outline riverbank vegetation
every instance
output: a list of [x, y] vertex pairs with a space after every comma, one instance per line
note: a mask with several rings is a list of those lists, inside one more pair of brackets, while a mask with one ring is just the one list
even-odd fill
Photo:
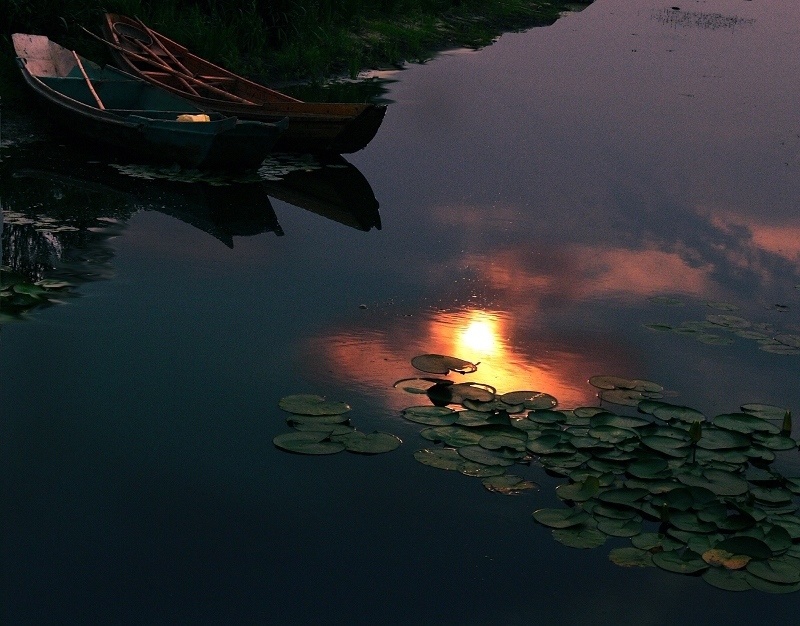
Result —
[[394, 66], [403, 62], [428, 59], [436, 50], [457, 46], [479, 47], [489, 43], [501, 33], [553, 22], [569, 4], [563, 0], [272, 0], [162, 0], [156, 3], [142, 0], [0, 0], [0, 48], [3, 55], [1, 80], [13, 69], [10, 36], [11, 32], [27, 32], [46, 35], [66, 46], [78, 49], [91, 59], [106, 60], [107, 49], [87, 35], [82, 26], [97, 33], [104, 11], [135, 16], [202, 55], [244, 74], [273, 81], [322, 80], [336, 76], [355, 76], [361, 69]]

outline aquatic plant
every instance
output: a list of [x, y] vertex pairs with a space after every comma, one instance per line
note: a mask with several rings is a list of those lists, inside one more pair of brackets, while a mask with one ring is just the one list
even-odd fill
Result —
[[[413, 405], [401, 411], [404, 419], [426, 426], [419, 434], [432, 445], [416, 452], [414, 456], [423, 465], [481, 478], [487, 490], [514, 496], [539, 486], [511, 472], [512, 468], [534, 465], [568, 481], [556, 488], [556, 496], [567, 505], [561, 508], [540, 508], [533, 512], [535, 522], [551, 529], [553, 538], [566, 546], [585, 549], [601, 547], [610, 539], [629, 538], [631, 546], [612, 548], [608, 558], [623, 567], [658, 567], [672, 573], [699, 575], [710, 585], [727, 590], [757, 590], [773, 593], [800, 591], [800, 519], [797, 515], [800, 477], [783, 477], [773, 466], [777, 454], [799, 447], [791, 434], [791, 413], [783, 407], [751, 403], [709, 419], [696, 409], [663, 401], [661, 385], [650, 381], [603, 375], [588, 380], [598, 391], [601, 407], [579, 407], [569, 410], [556, 409], [556, 399], [542, 392], [525, 390], [487, 395], [491, 386], [436, 378], [403, 379], [394, 386], [418, 394], [426, 382], [430, 405]], [[459, 387], [449, 403], [442, 403], [442, 388]], [[608, 408], [609, 404], [637, 409], [632, 415]], [[415, 357], [414, 363], [427, 362], [428, 358]]]

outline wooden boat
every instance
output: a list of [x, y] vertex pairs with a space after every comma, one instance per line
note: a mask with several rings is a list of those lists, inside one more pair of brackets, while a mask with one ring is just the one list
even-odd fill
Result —
[[272, 149], [287, 122], [269, 123], [239, 120], [234, 117], [216, 113], [207, 114], [195, 105], [175, 95], [112, 67], [101, 67], [41, 36], [16, 33], [12, 37], [18, 63], [25, 81], [54, 112], [53, 119], [61, 123], [70, 131], [77, 132], [111, 148], [135, 153], [151, 161], [174, 163], [188, 167], [235, 169], [257, 167]]
[[386, 109], [384, 105], [349, 103], [318, 103], [304, 102], [237, 75], [191, 53], [183, 46], [154, 31], [139, 20], [107, 12], [103, 26], [103, 32], [119, 67], [153, 83], [189, 99], [205, 109], [235, 115], [243, 119], [272, 121], [285, 117], [289, 118], [289, 128], [279, 139], [276, 149], [282, 151], [319, 153], [323, 152], [350, 153], [363, 149], [375, 135], [381, 125]]

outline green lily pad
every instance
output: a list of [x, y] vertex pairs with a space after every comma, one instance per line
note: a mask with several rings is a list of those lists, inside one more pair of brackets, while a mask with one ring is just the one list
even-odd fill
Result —
[[754, 559], [767, 559], [773, 556], [773, 553], [769, 546], [763, 541], [754, 537], [739, 535], [725, 539], [714, 546], [717, 549], [724, 550], [733, 554], [740, 554], [752, 557]]
[[779, 594], [790, 593], [794, 593], [800, 590], [800, 583], [788, 584], [776, 583], [759, 577], [752, 574], [748, 571], [745, 575], [747, 581], [753, 589], [767, 593]]
[[784, 417], [787, 410], [785, 408], [767, 404], [750, 403], [741, 406], [740, 408], [742, 412], [751, 414], [762, 419], [773, 420], [782, 420]]
[[471, 373], [477, 371], [477, 365], [468, 361], [454, 357], [436, 354], [424, 354], [412, 358], [411, 363], [416, 369], [429, 373], [438, 374], [447, 374], [452, 371], [464, 374]]
[[623, 416], [608, 412], [603, 412], [592, 417], [590, 421], [591, 428], [609, 427], [633, 431], [639, 436], [642, 434], [638, 430], [653, 424], [645, 418], [629, 416]]
[[622, 547], [612, 549], [609, 554], [609, 559], [614, 563], [622, 567], [651, 567], [654, 565], [651, 552], [634, 547]]
[[727, 414], [718, 415], [714, 418], [713, 422], [716, 427], [745, 434], [749, 434], [757, 432], [761, 433], [776, 434], [780, 433], [780, 428], [772, 423], [750, 414], [746, 413], [731, 413]]
[[526, 448], [537, 455], [544, 455], [568, 452], [574, 452], [575, 450], [568, 442], [568, 437], [562, 434], [552, 435], [548, 434], [533, 438], [529, 437]]
[[638, 460], [628, 465], [626, 472], [632, 476], [643, 479], [664, 478], [670, 476], [669, 465], [665, 459], [657, 457]]
[[530, 412], [527, 417], [528, 420], [541, 424], [550, 425], [560, 425], [565, 421], [565, 417], [563, 413], [547, 409], [539, 410]]
[[519, 495], [528, 490], [538, 489], [539, 487], [535, 482], [525, 480], [521, 477], [513, 475], [501, 475], [482, 479], [483, 486], [489, 491], [506, 495]]
[[424, 429], [420, 432], [421, 436], [430, 441], [439, 442], [439, 441], [456, 448], [467, 445], [476, 445], [485, 436], [480, 433], [465, 427], [453, 426], [437, 426]]
[[598, 494], [597, 499], [606, 503], [627, 506], [629, 506], [636, 501], [641, 499], [649, 495], [649, 491], [642, 489], [629, 489], [621, 486], [621, 488], [609, 489]]
[[343, 443], [335, 441], [331, 441], [327, 433], [313, 432], [300, 432], [294, 431], [276, 436], [273, 440], [274, 445], [283, 450], [299, 454], [318, 455], [334, 454], [343, 451], [346, 447]]
[[342, 442], [345, 446], [347, 451], [360, 454], [377, 454], [389, 452], [401, 446], [402, 440], [393, 434], [375, 431], [375, 432], [367, 434], [358, 431], [355, 431], [342, 435], [331, 436], [332, 441]]
[[690, 407], [674, 405], [655, 407], [651, 414], [660, 419], [666, 421], [676, 421], [691, 424], [698, 422], [702, 422], [706, 419], [704, 414]]
[[748, 573], [771, 582], [783, 584], [791, 584], [800, 583], [800, 567], [795, 563], [787, 559], [779, 559], [756, 560], [748, 563], [747, 568]]
[[742, 433], [730, 430], [710, 429], [707, 428], [702, 432], [701, 437], [697, 443], [697, 447], [707, 450], [721, 450], [741, 448], [745, 448], [750, 445], [750, 441], [748, 437]]
[[422, 406], [414, 406], [406, 408], [402, 412], [404, 418], [410, 421], [433, 426], [446, 425], [450, 425], [454, 423], [458, 417], [457, 413], [448, 407], [444, 407], [426, 405]]
[[292, 427], [299, 431], [306, 432], [322, 432], [327, 433], [329, 437], [336, 435], [343, 435], [354, 431], [355, 429], [351, 425], [326, 423], [314, 420], [312, 421], [294, 421], [291, 423]]
[[686, 473], [681, 473], [676, 476], [680, 482], [686, 485], [700, 487], [707, 489], [720, 496], [739, 496], [747, 493], [749, 487], [747, 481], [729, 472], [718, 470], [710, 469], [704, 471], [701, 475]]
[[415, 452], [414, 456], [416, 460], [425, 465], [439, 469], [459, 471], [463, 468], [465, 460], [455, 449], [450, 448], [438, 449], [425, 449]]
[[463, 404], [464, 401], [469, 400], [480, 402], [488, 402], [494, 400], [495, 396], [495, 391], [493, 387], [482, 383], [474, 382], [465, 382], [463, 383], [438, 383], [429, 388], [426, 393], [429, 399], [436, 405], [443, 406], [447, 404]]
[[647, 435], [642, 437], [641, 441], [646, 447], [670, 457], [679, 458], [686, 457], [689, 453], [689, 449], [688, 442], [670, 437], [658, 435]]
[[506, 449], [520, 453], [524, 453], [526, 449], [525, 441], [521, 440], [518, 438], [502, 434], [490, 435], [482, 437], [479, 443], [480, 446], [489, 450], [497, 450]]
[[727, 591], [747, 591], [752, 589], [748, 581], [745, 572], [715, 567], [711, 567], [702, 574], [703, 581], [717, 588]]
[[606, 542], [607, 536], [593, 527], [583, 524], [561, 529], [556, 529], [552, 530], [552, 534], [555, 540], [568, 547], [580, 549], [593, 549], [601, 546]]
[[598, 520], [598, 530], [610, 536], [628, 538], [636, 536], [642, 532], [642, 525], [641, 518], [638, 516], [628, 520], [624, 520], [609, 518], [602, 518]]
[[690, 550], [678, 551], [677, 550], [660, 552], [653, 555], [653, 561], [655, 565], [667, 571], [683, 574], [692, 574], [700, 572], [708, 568], [708, 564], [698, 555]]
[[313, 394], [296, 394], [283, 397], [279, 402], [280, 408], [290, 413], [301, 415], [314, 416], [339, 415], [347, 412], [351, 410], [350, 406], [344, 402], [330, 401], [321, 396]]
[[773, 435], [757, 433], [753, 435], [753, 441], [764, 447], [774, 451], [785, 451], [795, 449], [798, 447], [798, 443], [790, 437], [778, 434], [771, 434]]
[[486, 478], [496, 476], [501, 476], [506, 474], [506, 467], [495, 465], [490, 466], [466, 460], [462, 458], [463, 464], [459, 471], [466, 476], [481, 478]]
[[509, 466], [514, 464], [515, 460], [500, 454], [496, 451], [492, 450], [488, 450], [479, 445], [466, 445], [458, 448], [458, 453], [465, 459], [486, 465], [493, 466]]
[[632, 389], [612, 389], [608, 390], [602, 390], [599, 394], [600, 399], [606, 402], [623, 406], [637, 406], [645, 397], [642, 392]]
[[600, 483], [599, 479], [593, 476], [587, 476], [584, 482], [560, 485], [556, 489], [556, 495], [563, 500], [578, 502], [583, 502], [595, 496], [600, 491]]
[[640, 534], [631, 538], [631, 543], [638, 549], [655, 552], [675, 550], [683, 547], [683, 543], [668, 535], [652, 532]]
[[562, 529], [577, 526], [584, 523], [589, 519], [589, 515], [585, 511], [578, 509], [567, 509], [543, 508], [537, 510], [532, 514], [535, 520], [541, 524], [553, 528]]
[[549, 394], [537, 391], [523, 390], [525, 391], [513, 391], [502, 394], [499, 398], [503, 403], [510, 405], [517, 405], [522, 404], [527, 410], [536, 410], [551, 409], [557, 406], [558, 402], [556, 398]]

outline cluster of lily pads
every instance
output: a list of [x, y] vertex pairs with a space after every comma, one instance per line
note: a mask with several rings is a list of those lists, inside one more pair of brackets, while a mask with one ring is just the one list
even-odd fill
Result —
[[68, 295], [71, 284], [65, 281], [57, 279], [44, 279], [33, 281], [28, 277], [16, 272], [8, 266], [0, 266], [0, 324], [20, 319], [27, 312], [34, 308], [51, 304]]
[[[426, 465], [482, 478], [487, 489], [512, 496], [537, 486], [507, 470], [536, 463], [549, 474], [569, 480], [555, 491], [566, 507], [535, 510], [533, 518], [551, 529], [555, 540], [574, 548], [597, 548], [612, 538], [630, 538], [631, 546], [611, 549], [610, 560], [622, 566], [656, 566], [671, 572], [697, 575], [718, 588], [782, 593], [800, 591], [800, 522], [795, 501], [800, 492], [800, 477], [783, 477], [772, 465], [778, 452], [798, 449], [791, 435], [791, 412], [771, 405], [746, 404], [737, 411], [709, 419], [697, 409], [665, 402], [657, 382], [596, 375], [589, 381], [598, 391], [602, 406], [557, 410], [555, 397], [538, 391], [497, 392], [488, 385], [433, 377], [405, 379], [394, 384], [408, 392], [427, 395], [432, 404], [412, 406], [402, 412], [405, 419], [426, 425], [420, 434], [435, 445], [417, 452], [415, 458]], [[416, 368], [429, 373], [474, 372], [478, 365], [444, 355], [423, 355], [411, 361]], [[603, 406], [610, 404], [637, 408], [633, 416]]]
[[402, 442], [397, 436], [382, 432], [365, 433], [357, 430], [350, 424], [349, 414], [351, 407], [347, 403], [327, 399], [315, 394], [293, 394], [279, 400], [279, 407], [290, 414], [286, 421], [294, 430], [276, 436], [273, 440], [275, 446], [285, 451], [301, 454], [314, 455], [325, 455], [346, 451], [362, 454], [376, 454], [389, 452], [400, 446]]
[[[734, 337], [755, 341], [761, 351], [785, 355], [800, 355], [800, 335], [794, 333], [778, 331], [771, 323], [753, 322], [743, 317], [727, 313], [705, 315], [705, 320], [688, 320], [676, 325], [662, 322], [646, 323], [646, 327], [654, 331], [671, 332], [693, 338], [702, 343], [713, 345], [728, 345], [734, 342]], [[678, 306], [683, 303], [676, 298], [664, 296], [654, 296], [649, 301], [659, 304]], [[709, 302], [707, 306], [729, 312], [737, 311], [738, 307], [729, 303]], [[776, 310], [784, 311], [789, 308], [785, 305], [775, 305]]]

